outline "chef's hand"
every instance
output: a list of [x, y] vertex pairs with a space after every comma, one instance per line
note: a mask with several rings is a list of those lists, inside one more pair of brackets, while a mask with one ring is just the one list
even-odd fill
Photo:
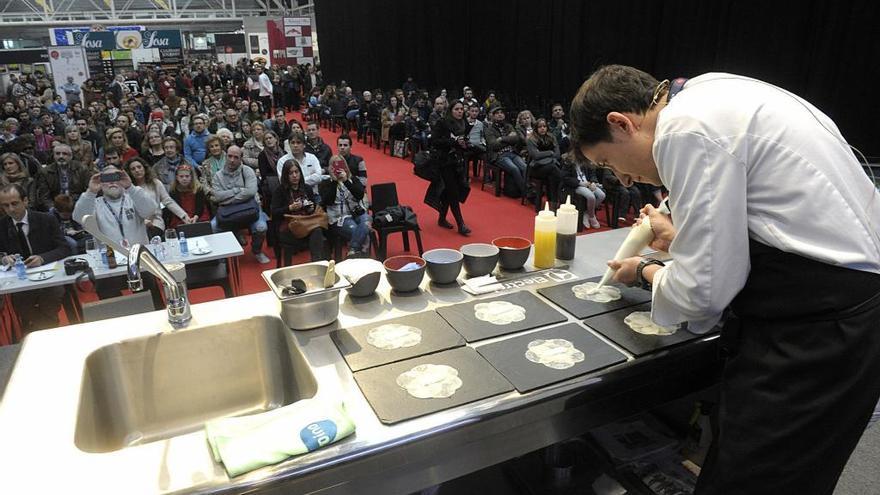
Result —
[[637, 284], [636, 275], [637, 268], [642, 259], [640, 256], [635, 256], [620, 261], [612, 260], [608, 261], [607, 265], [616, 271], [613, 277], [615, 282], [629, 286], [634, 286]]
[[639, 222], [640, 223], [642, 218], [646, 217], [650, 218], [651, 226], [654, 236], [654, 240], [650, 243], [650, 247], [658, 251], [668, 252], [671, 244], [676, 235], [677, 231], [672, 222], [670, 216], [661, 213], [651, 205], [646, 205], [641, 211]]

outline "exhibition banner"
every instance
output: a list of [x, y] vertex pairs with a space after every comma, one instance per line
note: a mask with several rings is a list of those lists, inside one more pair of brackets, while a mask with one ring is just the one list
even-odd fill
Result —
[[58, 46], [48, 48], [49, 61], [54, 79], [56, 94], [64, 96], [65, 92], [62, 87], [68, 82], [68, 77], [72, 78], [74, 83], [81, 86], [89, 77], [86, 59], [83, 48], [79, 46]]

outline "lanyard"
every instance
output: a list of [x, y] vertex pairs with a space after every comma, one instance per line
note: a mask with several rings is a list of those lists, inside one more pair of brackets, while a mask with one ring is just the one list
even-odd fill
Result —
[[118, 212], [114, 211], [107, 201], [106, 198], [102, 198], [103, 202], [113, 216], [117, 223], [122, 239], [125, 239], [125, 234], [123, 225], [122, 220], [122, 213], [124, 209], [124, 196], [120, 202], [120, 207]]

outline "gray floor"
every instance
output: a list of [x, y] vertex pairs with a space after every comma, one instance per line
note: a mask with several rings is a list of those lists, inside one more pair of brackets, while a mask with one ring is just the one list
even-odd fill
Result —
[[880, 493], [880, 422], [866, 430], [856, 449], [853, 453], [838, 483], [834, 495], [871, 495]]

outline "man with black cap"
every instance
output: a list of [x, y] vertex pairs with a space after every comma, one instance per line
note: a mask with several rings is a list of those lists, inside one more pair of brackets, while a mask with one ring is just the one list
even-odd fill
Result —
[[484, 132], [488, 154], [488, 160], [497, 164], [505, 173], [508, 182], [505, 183], [505, 193], [514, 197], [519, 197], [525, 189], [526, 163], [517, 152], [518, 148], [524, 145], [522, 137], [516, 131], [513, 126], [505, 121], [504, 107], [497, 105], [489, 109], [489, 116], [491, 123], [485, 127]]

